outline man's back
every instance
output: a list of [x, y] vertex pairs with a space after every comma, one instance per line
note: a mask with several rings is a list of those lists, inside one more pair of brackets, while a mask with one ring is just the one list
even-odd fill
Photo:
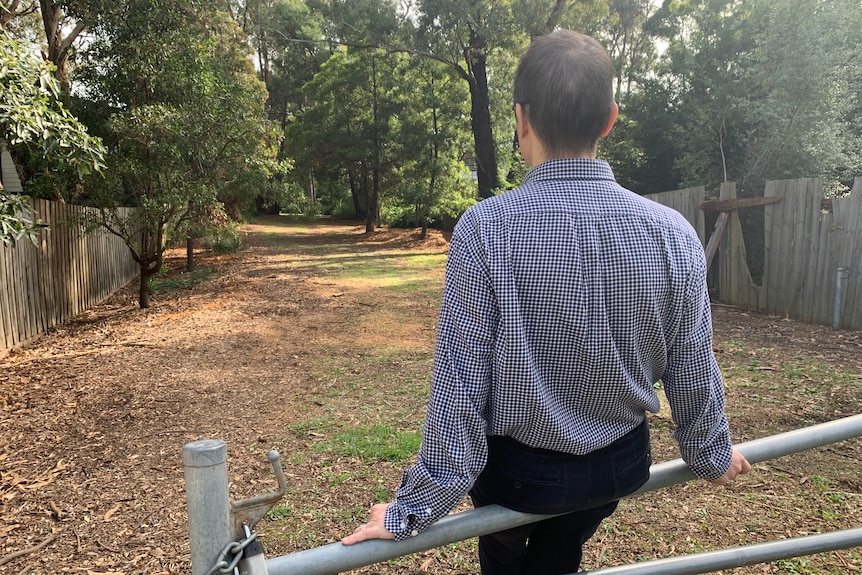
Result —
[[[653, 384], [665, 375], [668, 359], [691, 304], [706, 305], [704, 293], [691, 293], [690, 278], [703, 270], [702, 249], [694, 231], [679, 214], [618, 187], [606, 162], [588, 159], [549, 161], [530, 173], [523, 187], [482, 202], [464, 216], [453, 239], [453, 251], [463, 250], [485, 268], [499, 313], [494, 344], [494, 379], [490, 390], [489, 434], [511, 436], [528, 445], [581, 455], [605, 446], [639, 425], [645, 412], [660, 408]], [[709, 318], [701, 318], [693, 336], [700, 339], [704, 354], [712, 348]]]

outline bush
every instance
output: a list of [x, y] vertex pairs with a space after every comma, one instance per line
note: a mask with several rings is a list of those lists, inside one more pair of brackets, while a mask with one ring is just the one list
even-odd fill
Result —
[[238, 251], [241, 245], [241, 241], [237, 226], [234, 224], [208, 229], [203, 240], [204, 246], [216, 253], [230, 253]]

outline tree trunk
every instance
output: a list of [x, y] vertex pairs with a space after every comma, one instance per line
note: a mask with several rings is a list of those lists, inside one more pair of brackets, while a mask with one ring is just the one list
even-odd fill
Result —
[[71, 92], [67, 61], [72, 44], [84, 29], [84, 24], [80, 21], [64, 38], [64, 15], [60, 4], [51, 0], [40, 0], [40, 6], [48, 51], [44, 57], [55, 65], [54, 75], [61, 86], [63, 100], [68, 101]]
[[375, 167], [372, 172], [372, 181], [370, 193], [368, 199], [369, 208], [366, 217], [366, 233], [372, 233], [375, 229], [375, 225], [379, 219], [379, 191], [380, 169]]
[[141, 268], [139, 290], [139, 307], [142, 309], [146, 309], [150, 307], [150, 294], [151, 296], [149, 281], [155, 272], [151, 270], [149, 266], [142, 265]]
[[379, 217], [379, 186], [381, 167], [381, 150], [379, 117], [378, 84], [376, 58], [372, 52], [371, 62], [372, 67], [372, 182], [370, 194], [366, 194], [367, 201], [366, 226], [366, 233], [373, 233], [376, 221]]
[[487, 61], [483, 43], [480, 39], [475, 38], [468, 49], [466, 58], [471, 80], [469, 82], [471, 98], [471, 124], [474, 137], [474, 149], [476, 158], [479, 195], [483, 198], [492, 197], [500, 185], [490, 110], [490, 101], [487, 76]]
[[349, 186], [351, 191], [351, 195], [354, 206], [355, 216], [358, 219], [364, 219], [364, 213], [361, 201], [361, 191], [357, 183], [355, 174], [353, 170], [348, 170], [348, 176]]
[[194, 271], [194, 258], [193, 254], [194, 244], [194, 239], [192, 234], [188, 234], [186, 242], [186, 268], [188, 273]]

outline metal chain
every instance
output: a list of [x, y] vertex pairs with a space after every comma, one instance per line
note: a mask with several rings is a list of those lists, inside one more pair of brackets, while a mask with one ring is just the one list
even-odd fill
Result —
[[[237, 542], [229, 542], [220, 553], [218, 560], [214, 566], [208, 571], [206, 575], [214, 575], [218, 573], [222, 575], [228, 575], [234, 571], [242, 557], [244, 549], [257, 538], [257, 533], [250, 532], [246, 528], [246, 537]], [[226, 560], [232, 555], [231, 561]]]

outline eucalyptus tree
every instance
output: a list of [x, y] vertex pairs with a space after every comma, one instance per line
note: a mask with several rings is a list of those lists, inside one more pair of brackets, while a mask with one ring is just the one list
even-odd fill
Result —
[[235, 18], [249, 38], [256, 58], [259, 77], [266, 84], [269, 95], [268, 104], [271, 117], [284, 127], [290, 113], [302, 108], [302, 86], [310, 80], [331, 53], [323, 42], [323, 16], [309, 7], [303, 0], [247, 0], [236, 8]]
[[651, 0], [610, 0], [606, 16], [598, 22], [598, 35], [605, 45], [612, 59], [616, 76], [615, 95], [621, 101], [637, 87], [637, 82], [651, 72], [653, 63], [658, 56], [654, 37], [646, 30], [645, 25], [657, 8]]
[[[141, 269], [139, 297], [141, 308], [150, 306], [149, 279], [162, 268], [166, 234], [170, 226], [216, 209], [235, 216], [279, 167], [275, 163], [277, 141], [266, 120], [265, 91], [250, 60], [246, 37], [227, 13], [202, 0], [141, 0], [126, 4], [122, 13], [101, 13], [92, 25], [93, 36], [80, 69], [87, 96], [99, 105], [107, 121], [98, 126], [111, 151], [104, 181], [91, 181], [82, 200], [101, 209], [97, 224], [123, 238]], [[126, 206], [138, 207], [135, 217], [124, 220], [116, 208]]]
[[372, 232], [379, 219], [381, 187], [385, 172], [393, 163], [391, 140], [394, 120], [398, 115], [397, 103], [392, 93], [398, 78], [394, 71], [400, 56], [376, 49], [350, 50], [342, 48], [336, 50], [314, 78], [303, 90], [309, 103], [308, 108], [287, 128], [286, 135], [290, 153], [303, 165], [316, 166], [322, 174], [335, 165], [347, 178], [356, 215], [365, 219], [367, 232]]
[[20, 40], [33, 40], [40, 35], [38, 23], [39, 9], [39, 3], [35, 0], [6, 0], [0, 4], [0, 30]]
[[473, 158], [475, 163], [479, 196], [484, 198], [490, 197], [501, 188], [497, 150], [490, 104], [489, 57], [495, 50], [515, 51], [527, 42], [524, 32], [517, 30], [510, 3], [485, 0], [420, 0], [418, 4], [419, 13], [416, 47], [429, 56], [449, 66], [468, 85], [470, 96], [470, 123], [474, 141]]
[[[447, 65], [468, 84], [470, 95], [470, 123], [474, 141], [473, 157], [476, 167], [479, 197], [489, 197], [507, 185], [501, 180], [499, 154], [511, 152], [511, 121], [500, 114], [511, 114], [511, 85], [499, 80], [511, 78], [513, 71], [500, 69], [500, 65], [514, 68], [521, 52], [532, 39], [562, 26], [594, 34], [599, 19], [607, 12], [607, 0], [580, 2], [570, 0], [513, 0], [505, 2], [486, 0], [419, 0], [415, 48], [417, 53], [433, 58]], [[494, 100], [507, 103], [503, 108], [494, 109]], [[509, 169], [509, 181], [514, 172]]]

